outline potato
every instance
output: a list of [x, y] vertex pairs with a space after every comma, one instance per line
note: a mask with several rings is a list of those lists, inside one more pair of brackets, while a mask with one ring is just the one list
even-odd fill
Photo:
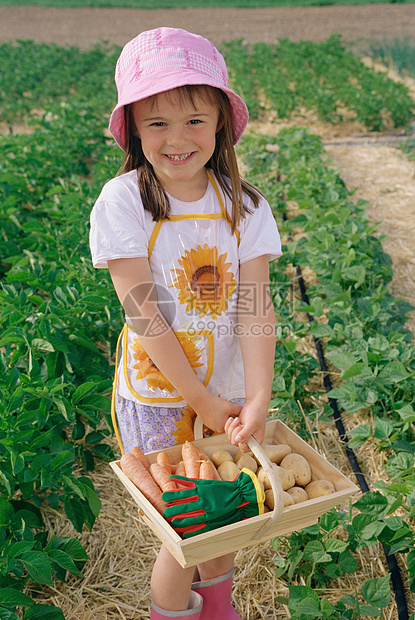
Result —
[[283, 491], [284, 503], [284, 507], [288, 506], [293, 505], [295, 504], [295, 500], [292, 495], [285, 491]]
[[265, 453], [272, 462], [278, 465], [280, 464], [283, 458], [292, 452], [292, 450], [290, 446], [286, 444], [262, 444], [262, 447]]
[[310, 466], [306, 459], [301, 455], [294, 453], [289, 454], [281, 461], [280, 466], [287, 470], [291, 472], [294, 477], [296, 485], [302, 486], [306, 486], [311, 480], [312, 475]]
[[211, 455], [211, 459], [215, 466], [218, 467], [224, 462], [233, 462], [233, 458], [231, 454], [228, 452], [224, 450], [217, 450]]
[[310, 499], [334, 493], [336, 489], [331, 481], [323, 480], [316, 480], [309, 483], [305, 488], [309, 498]]
[[275, 504], [274, 499], [274, 495], [272, 489], [269, 489], [265, 491], [265, 506], [267, 506], [270, 510], [274, 510]]
[[289, 494], [294, 500], [295, 504], [297, 504], [308, 500], [309, 498], [307, 493], [304, 488], [297, 486], [295, 486], [286, 490], [287, 494]]
[[218, 467], [218, 471], [220, 476], [222, 480], [232, 481], [238, 476], [240, 472], [240, 468], [232, 461], [225, 461]]
[[268, 476], [265, 470], [261, 467], [259, 467], [256, 473], [258, 479], [261, 484], [263, 484], [264, 488], [270, 488], [270, 486], [265, 487], [265, 483], [269, 484], [268, 477]]
[[247, 454], [241, 454], [241, 456], [235, 461], [237, 466], [241, 469], [245, 468], [251, 470], [255, 474], [258, 468], [258, 465], [255, 459]]
[[294, 481], [295, 484], [295, 480], [291, 472], [275, 464], [273, 464], [274, 467], [280, 479], [282, 487], [284, 491], [293, 486], [292, 482]]
[[[270, 510], [274, 510], [275, 507], [274, 496], [272, 489], [268, 489], [265, 493], [265, 504]], [[284, 491], [283, 493], [284, 503], [284, 507], [288, 506], [296, 504], [295, 503], [294, 499], [291, 495]]]
[[[294, 476], [288, 471], [273, 463], [273, 466], [280, 479], [283, 490], [285, 490], [295, 485], [295, 481]], [[265, 489], [271, 489], [271, 483], [269, 479], [268, 475], [264, 468], [260, 468], [257, 472], [257, 476], [259, 480], [263, 482]]]
[[250, 452], [243, 452], [240, 450], [238, 450], [235, 456], [234, 461], [236, 462], [241, 456], [242, 455], [248, 455], [254, 458], [253, 452], [249, 451]]

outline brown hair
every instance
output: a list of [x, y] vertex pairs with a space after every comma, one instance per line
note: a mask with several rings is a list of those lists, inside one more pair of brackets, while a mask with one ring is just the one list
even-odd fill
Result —
[[[196, 108], [195, 98], [201, 97], [219, 108], [219, 124], [223, 125], [216, 135], [216, 144], [214, 152], [206, 166], [212, 169], [224, 193], [228, 196], [232, 203], [231, 224], [233, 233], [237, 228], [241, 217], [245, 217], [245, 213], [252, 211], [242, 202], [244, 193], [252, 200], [254, 207], [258, 207], [261, 195], [259, 191], [240, 177], [233, 141], [230, 104], [227, 96], [222, 90], [206, 85], [186, 85], [174, 89], [174, 93], [178, 95], [180, 104], [189, 102]], [[169, 199], [158, 180], [152, 166], [144, 156], [141, 145], [141, 140], [137, 135], [133, 115], [133, 104], [124, 106], [125, 134], [125, 147], [123, 163], [119, 174], [138, 169], [138, 181], [142, 200], [144, 208], [152, 214], [154, 222], [167, 218], [170, 212]], [[151, 99], [156, 100], [157, 94]]]

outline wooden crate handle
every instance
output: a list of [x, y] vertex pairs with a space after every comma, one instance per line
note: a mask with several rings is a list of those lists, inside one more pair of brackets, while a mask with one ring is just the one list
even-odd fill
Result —
[[253, 536], [252, 540], [256, 540], [263, 537], [270, 528], [271, 528], [281, 515], [284, 507], [284, 499], [282, 486], [278, 475], [271, 461], [255, 438], [251, 436], [246, 443], [268, 475], [273, 493], [274, 497], [274, 509], [270, 517], [258, 531]]
[[[274, 497], [274, 509], [270, 515], [270, 517], [256, 533], [251, 540], [259, 539], [264, 536], [269, 529], [271, 528], [281, 515], [284, 507], [284, 499], [282, 486], [278, 475], [275, 470], [271, 461], [255, 438], [251, 436], [247, 442], [248, 446], [267, 473], [270, 481]], [[194, 424], [194, 435], [195, 439], [203, 439], [203, 423], [200, 417], [197, 415]]]
[[196, 440], [203, 439], [203, 423], [201, 418], [197, 415], [196, 416], [194, 423], [193, 432], [195, 441]]

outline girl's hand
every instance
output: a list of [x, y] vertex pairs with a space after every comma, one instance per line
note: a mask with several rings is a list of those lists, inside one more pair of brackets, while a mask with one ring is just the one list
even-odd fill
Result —
[[247, 442], [251, 435], [261, 444], [264, 440], [266, 420], [268, 410], [263, 407], [258, 406], [253, 403], [246, 402], [238, 418], [228, 418], [225, 424], [225, 432], [227, 433], [229, 441], [234, 445], [237, 445], [242, 452], [249, 452], [249, 448]]
[[241, 406], [231, 403], [217, 396], [210, 395], [210, 398], [203, 403], [203, 406], [197, 408], [197, 413], [207, 427], [216, 432], [223, 433], [225, 429], [225, 423], [230, 418], [237, 418], [242, 410]]

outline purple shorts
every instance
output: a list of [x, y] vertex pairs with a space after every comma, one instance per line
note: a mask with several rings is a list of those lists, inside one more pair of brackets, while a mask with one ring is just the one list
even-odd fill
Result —
[[[138, 446], [144, 453], [165, 448], [188, 441], [194, 440], [193, 426], [196, 415], [190, 408], [154, 407], [141, 404], [135, 401], [126, 399], [116, 394], [115, 399], [115, 412], [118, 429], [124, 452], [130, 452], [132, 447]], [[231, 399], [230, 402], [243, 406], [245, 399]]]

